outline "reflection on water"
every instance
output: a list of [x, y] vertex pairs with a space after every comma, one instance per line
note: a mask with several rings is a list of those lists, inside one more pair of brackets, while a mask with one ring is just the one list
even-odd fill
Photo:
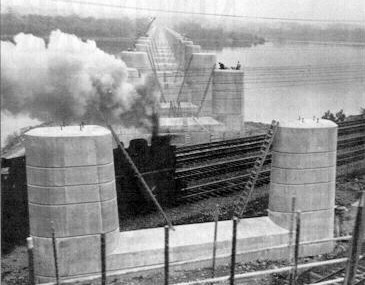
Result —
[[245, 119], [249, 121], [263, 121], [268, 122], [273, 119], [286, 120], [296, 119], [299, 115], [307, 117], [321, 116], [326, 110], [337, 111], [343, 108], [346, 114], [359, 114], [361, 106], [365, 108], [365, 46], [347, 46], [323, 44], [283, 43], [269, 43], [249, 48], [226, 48], [221, 51], [217, 51], [217, 60], [234, 67], [239, 59], [245, 71]]

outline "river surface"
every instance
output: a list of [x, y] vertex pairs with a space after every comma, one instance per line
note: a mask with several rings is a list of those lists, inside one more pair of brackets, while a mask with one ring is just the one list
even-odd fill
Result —
[[227, 66], [236, 66], [238, 59], [245, 71], [245, 120], [254, 121], [269, 122], [273, 119], [286, 120], [293, 120], [299, 116], [311, 118], [315, 116], [322, 116], [325, 111], [330, 110], [335, 113], [342, 108], [347, 115], [360, 113], [360, 107], [365, 107], [365, 45], [349, 45], [308, 43], [276, 43], [270, 42], [263, 45], [254, 46], [249, 48], [225, 48], [220, 51], [210, 51], [217, 54], [217, 61], [222, 62]]
[[[336, 112], [343, 108], [345, 114], [358, 114], [361, 107], [365, 107], [365, 46], [357, 45], [345, 45], [305, 43], [269, 43], [248, 48], [225, 48], [219, 51], [211, 51], [217, 54], [217, 60], [228, 66], [235, 66], [239, 59], [245, 72], [245, 120], [253, 121], [269, 122], [273, 119], [286, 120], [293, 120], [301, 116], [311, 118], [315, 116], [322, 116], [325, 111], [329, 110]], [[1, 143], [5, 140], [6, 136], [23, 127], [40, 123], [36, 120], [32, 120], [25, 116], [14, 117], [8, 114], [1, 113]]]

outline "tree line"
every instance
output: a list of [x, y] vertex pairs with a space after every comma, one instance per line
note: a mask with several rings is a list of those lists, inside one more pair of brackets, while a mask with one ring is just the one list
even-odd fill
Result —
[[248, 47], [254, 45], [266, 43], [264, 38], [249, 32], [242, 29], [234, 30], [227, 30], [220, 27], [203, 27], [200, 23], [182, 22], [175, 25], [174, 29], [187, 38], [191, 40], [195, 43], [200, 44], [204, 48], [222, 48], [227, 46], [240, 47]]
[[75, 15], [67, 16], [55, 16], [33, 15], [20, 15], [13, 13], [6, 13], [1, 15], [1, 33], [2, 39], [6, 39], [20, 33], [30, 33], [36, 36], [45, 38], [49, 36], [50, 32], [53, 30], [59, 29], [63, 32], [73, 34], [82, 38], [129, 38], [134, 39], [142, 35], [146, 32], [147, 27], [150, 20], [146, 17], [133, 20], [125, 16], [118, 19], [97, 19], [92, 17], [82, 18]]

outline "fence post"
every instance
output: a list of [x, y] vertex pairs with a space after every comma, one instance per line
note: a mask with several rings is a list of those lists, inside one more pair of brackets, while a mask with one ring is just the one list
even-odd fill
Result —
[[34, 267], [33, 250], [34, 246], [33, 245], [33, 241], [32, 237], [29, 237], [25, 240], [27, 240], [28, 258], [28, 262], [29, 278], [29, 283], [30, 285], [34, 285], [35, 284]]
[[102, 285], [106, 285], [106, 250], [105, 237], [105, 233], [101, 233], [100, 237], [101, 245], [101, 283]]
[[217, 203], [216, 207], [214, 219], [214, 235], [213, 248], [213, 252], [212, 269], [212, 278], [216, 277], [215, 276], [216, 258], [217, 239], [217, 237], [218, 222], [219, 214], [219, 206]]
[[347, 263], [346, 268], [346, 272], [345, 276], [344, 285], [350, 285], [354, 284], [358, 263], [362, 243], [361, 242], [363, 238], [365, 229], [365, 209], [364, 211], [365, 203], [365, 191], [362, 190], [358, 209], [355, 222], [352, 241], [350, 252], [350, 256]]
[[55, 230], [53, 221], [51, 222], [52, 236], [52, 242], [54, 258], [55, 267], [56, 283], [58, 285], [60, 285], [59, 271], [58, 264], [57, 247], [56, 241]]
[[166, 225], [164, 228], [165, 236], [165, 252], [164, 250], [165, 262], [164, 268], [165, 274], [165, 280], [164, 284], [167, 285], [169, 284], [169, 226]]
[[301, 215], [300, 210], [296, 215], [296, 231], [295, 240], [294, 259], [294, 263], [292, 273], [292, 285], [296, 285], [297, 283], [297, 273], [298, 265], [299, 253], [300, 239]]
[[[292, 197], [291, 211], [292, 213], [290, 221], [289, 234], [288, 249], [289, 247], [289, 264], [293, 264], [293, 260], [294, 256], [293, 251], [293, 239], [295, 224], [295, 217], [296, 201], [296, 197]], [[292, 285], [293, 283], [293, 277], [292, 272], [289, 272], [289, 284]]]
[[236, 249], [237, 227], [238, 219], [239, 218], [235, 217], [233, 219], [233, 227], [232, 246], [231, 261], [230, 280], [230, 285], [234, 285], [235, 266], [236, 260]]

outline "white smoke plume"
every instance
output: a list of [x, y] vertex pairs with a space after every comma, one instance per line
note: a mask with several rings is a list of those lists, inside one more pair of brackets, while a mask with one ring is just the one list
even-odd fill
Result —
[[148, 76], [142, 86], [134, 86], [127, 82], [128, 75], [125, 63], [119, 59], [98, 49], [94, 41], [88, 41], [84, 42], [74, 35], [67, 34], [58, 30], [51, 33], [48, 44], [42, 39], [28, 34], [19, 34], [14, 37], [14, 43], [1, 41], [1, 90], [2, 102], [1, 109], [8, 111], [15, 115], [22, 114], [27, 114], [31, 117], [44, 121], [51, 120], [55, 122], [80, 123], [81, 121], [94, 122], [101, 121], [96, 109], [101, 110], [107, 117], [110, 123], [117, 123], [122, 125], [149, 128], [151, 124], [151, 116], [155, 106], [159, 100], [154, 80]]

